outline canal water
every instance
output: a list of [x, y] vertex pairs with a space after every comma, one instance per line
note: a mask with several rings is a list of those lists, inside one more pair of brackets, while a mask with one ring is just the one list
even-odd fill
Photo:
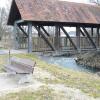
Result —
[[63, 67], [71, 69], [77, 71], [89, 72], [96, 73], [98, 70], [90, 67], [79, 65], [76, 63], [74, 59], [76, 58], [72, 57], [59, 57], [45, 56], [40, 56], [41, 59], [49, 63], [50, 64], [58, 65]]

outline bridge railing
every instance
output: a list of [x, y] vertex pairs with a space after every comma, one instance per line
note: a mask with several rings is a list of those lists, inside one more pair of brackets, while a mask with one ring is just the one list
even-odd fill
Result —
[[[50, 51], [51, 49], [45, 41], [40, 37], [33, 37], [33, 51], [38, 51], [36, 52], [41, 51]], [[60, 37], [59, 51], [60, 50], [74, 50], [74, 48], [72, 44], [70, 42], [68, 38], [64, 37]], [[80, 49], [92, 49], [93, 47], [91, 43], [87, 37], [80, 37]], [[20, 45], [20, 49], [24, 49], [27, 48], [27, 40], [23, 39], [22, 41], [21, 39]], [[57, 38], [53, 37], [49, 37], [48, 40], [49, 40], [51, 44], [55, 46], [55, 39]], [[77, 47], [77, 37], [71, 37], [72, 40]], [[97, 41], [97, 37], [92, 37], [93, 42], [97, 45], [98, 44]], [[99, 44], [98, 49], [100, 46]], [[100, 45], [100, 40], [99, 43]]]

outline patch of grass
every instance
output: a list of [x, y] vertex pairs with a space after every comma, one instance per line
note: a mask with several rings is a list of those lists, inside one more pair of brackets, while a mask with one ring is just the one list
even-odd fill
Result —
[[91, 96], [96, 97], [100, 97], [100, 77], [97, 77], [93, 74], [82, 72], [75, 71], [64, 68], [61, 68], [61, 67], [49, 64], [48, 64], [45, 62], [39, 59], [38, 58], [38, 57], [32, 54], [25, 54], [21, 55], [15, 55], [18, 57], [31, 59], [37, 62], [37, 67], [43, 68], [42, 69], [47, 71], [53, 74], [56, 78], [55, 80], [44, 79], [46, 80], [43, 80], [47, 82], [45, 83], [60, 83], [65, 84], [65, 85], [70, 87], [79, 89]]
[[25, 91], [27, 90], [16, 93], [12, 93], [0, 98], [0, 100], [66, 100], [63, 94], [64, 93], [58, 93], [60, 94], [56, 93], [55, 92], [53, 89], [48, 88], [48, 86], [44, 86], [40, 87], [37, 91]]
[[[43, 80], [40, 79], [40, 81], [42, 81], [46, 83], [47, 84], [55, 83], [56, 84], [63, 84], [69, 87], [76, 88], [81, 90], [89, 95], [98, 98], [96, 97], [100, 97], [100, 77], [98, 77], [93, 74], [83, 72], [79, 72], [67, 69], [68, 68], [64, 68], [50, 64], [48, 64], [45, 62], [39, 59], [36, 55], [30, 54], [15, 54], [17, 55], [13, 55], [11, 56], [16, 56], [22, 58], [26, 58], [36, 61], [37, 65], [37, 67], [42, 68], [42, 69], [48, 71], [46, 72], [50, 72], [55, 78], [56, 76], [56, 78], [52, 80], [53, 79], [48, 79], [46, 78]], [[8, 98], [7, 100], [9, 100]], [[30, 100], [29, 98], [28, 100]]]
[[4, 64], [6, 64], [8, 59], [8, 55], [0, 55], [0, 72], [1, 72], [5, 71], [3, 69]]

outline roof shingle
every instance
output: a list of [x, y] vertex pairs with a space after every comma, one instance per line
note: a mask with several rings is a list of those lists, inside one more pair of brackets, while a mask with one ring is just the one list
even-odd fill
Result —
[[[22, 20], [35, 21], [43, 21], [54, 22], [58, 22], [75, 23], [83, 23], [96, 24], [100, 24], [100, 7], [98, 6], [86, 4], [76, 3], [64, 1], [56, 0], [15, 0], [15, 2], [19, 11]], [[10, 13], [10, 15], [12, 15], [14, 14], [11, 14], [11, 10]], [[10, 23], [9, 21], [8, 19], [8, 23]], [[12, 4], [13, 6], [13, 3]]]

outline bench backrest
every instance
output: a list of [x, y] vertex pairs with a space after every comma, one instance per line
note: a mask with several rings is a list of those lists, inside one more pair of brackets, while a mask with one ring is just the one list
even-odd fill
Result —
[[11, 64], [12, 66], [22, 70], [28, 73], [33, 73], [33, 72], [36, 62], [31, 60], [22, 58], [12, 57], [10, 61], [11, 61]]

